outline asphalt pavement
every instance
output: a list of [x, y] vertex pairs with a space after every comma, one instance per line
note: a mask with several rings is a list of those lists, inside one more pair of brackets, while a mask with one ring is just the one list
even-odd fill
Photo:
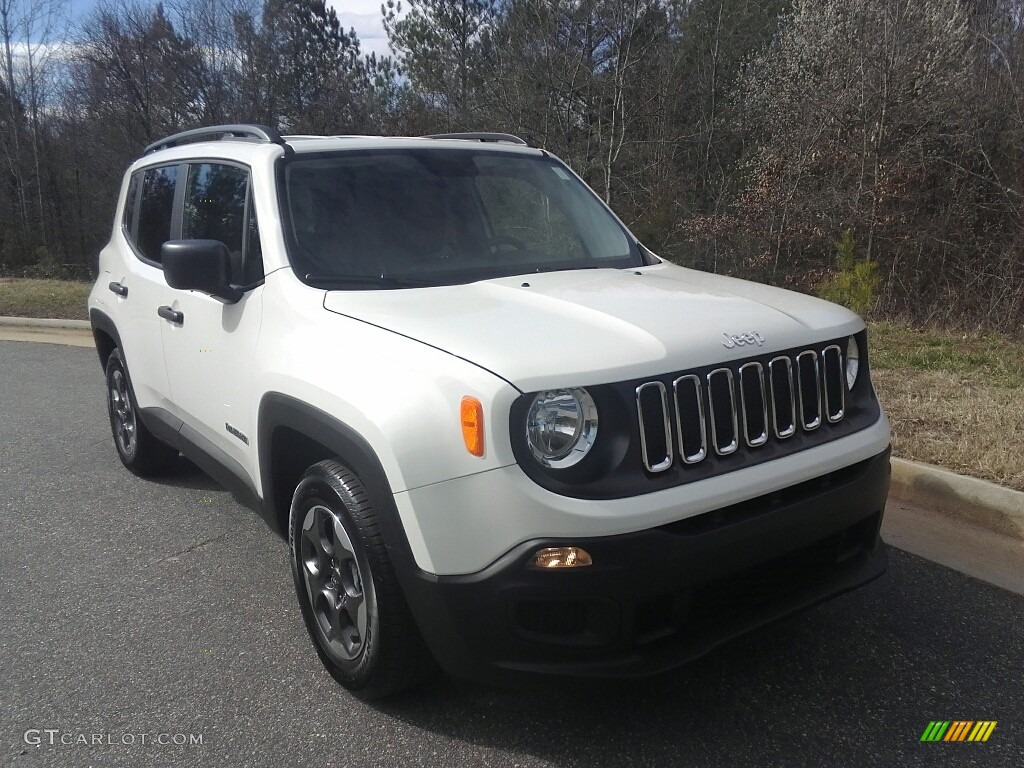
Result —
[[[526, 691], [496, 690], [442, 678], [397, 701], [369, 706], [349, 696], [322, 668], [305, 633], [293, 595], [285, 545], [262, 521], [189, 463], [160, 483], [134, 478], [117, 461], [106, 420], [102, 375], [93, 350], [0, 340], [0, 766], [453, 766], [1021, 766], [1024, 754], [1024, 597], [892, 548], [888, 575], [871, 585], [783, 623], [751, 634], [674, 673], [638, 685], [557, 685]], [[932, 720], [995, 720], [998, 724], [986, 743], [922, 743], [919, 738]]]

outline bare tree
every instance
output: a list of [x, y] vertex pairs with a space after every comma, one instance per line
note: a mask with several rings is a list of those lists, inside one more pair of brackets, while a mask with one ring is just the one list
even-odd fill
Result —
[[[63, 0], [0, 0], [0, 43], [3, 49], [3, 76], [5, 83], [6, 107], [10, 129], [9, 142], [5, 142], [6, 159], [14, 180], [21, 221], [26, 228], [33, 226], [38, 242], [45, 250], [48, 246], [46, 206], [44, 196], [42, 153], [43, 110], [47, 107], [47, 88], [53, 60], [64, 56], [68, 25], [68, 3]], [[27, 169], [23, 157], [25, 149], [20, 125], [24, 125], [31, 162]]]
[[745, 83], [746, 104], [757, 125], [756, 150], [747, 163], [750, 184], [741, 202], [739, 217], [769, 258], [760, 262], [769, 278], [785, 274], [806, 288], [833, 263], [833, 244], [844, 230], [852, 228], [858, 251], [866, 261], [880, 260], [892, 295], [947, 296], [973, 274], [966, 255], [977, 250], [960, 248], [973, 229], [977, 198], [977, 157], [970, 148], [976, 120], [975, 63], [978, 53], [969, 4], [953, 0], [798, 0], [777, 43], [751, 64]]

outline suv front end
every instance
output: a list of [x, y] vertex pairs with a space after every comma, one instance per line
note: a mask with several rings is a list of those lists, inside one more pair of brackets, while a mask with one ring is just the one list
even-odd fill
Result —
[[[884, 573], [886, 560], [879, 533], [889, 482], [889, 427], [869, 380], [864, 332], [839, 345], [828, 342], [608, 385], [524, 393], [512, 405], [507, 417], [516, 464], [395, 494], [401, 516], [432, 521], [422, 545], [430, 553], [431, 573], [414, 566], [405, 573], [410, 602], [433, 653], [449, 671], [473, 678], [499, 679], [524, 672], [577, 676], [636, 676], [654, 673], [691, 660], [731, 637], [865, 584]], [[531, 443], [539, 403], [553, 402], [562, 435], [539, 440], [546, 447], [559, 442], [561, 457], [588, 446], [584, 457], [571, 464], [547, 461]], [[822, 391], [820, 414], [812, 414], [809, 375], [800, 398], [800, 362], [807, 366], [819, 347], [835, 360], [817, 368], [822, 390], [832, 389], [832, 411]], [[857, 375], [846, 376], [852, 345], [858, 345]], [[732, 371], [733, 397], [716, 383]], [[706, 409], [694, 404], [696, 388], [708, 399]], [[716, 402], [720, 396], [735, 404], [731, 413]], [[826, 378], [838, 374], [842, 391]], [[760, 399], [750, 379], [763, 388]], [[577, 412], [578, 425], [564, 411]]]
[[[438, 149], [416, 146], [292, 156], [278, 168], [279, 185], [293, 270], [302, 282], [327, 289], [325, 308], [477, 365], [515, 388], [515, 398], [483, 403], [478, 416], [490, 447], [475, 471], [394, 489], [395, 508], [408, 539], [391, 550], [411, 611], [432, 654], [449, 673], [497, 681], [526, 673], [577, 676], [634, 676], [654, 673], [693, 659], [722, 641], [871, 581], [886, 569], [879, 530], [889, 483], [889, 427], [870, 382], [864, 323], [850, 312], [810, 297], [683, 269], [661, 261], [645, 250], [570, 170], [542, 151], [441, 141]], [[306, 213], [307, 197], [332, 201], [337, 237], [318, 236]], [[519, 204], [487, 187], [507, 178], [530, 182], [538, 201]], [[468, 201], [474, 185], [485, 188], [480, 200], [513, 206], [474, 226]], [[349, 255], [364, 252], [359, 272], [332, 257], [339, 237]], [[562, 217], [538, 223], [548, 209], [562, 211]]]

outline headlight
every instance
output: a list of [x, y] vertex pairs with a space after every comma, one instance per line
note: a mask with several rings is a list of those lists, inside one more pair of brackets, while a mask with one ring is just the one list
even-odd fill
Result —
[[846, 379], [849, 390], [852, 390], [857, 378], [859, 367], [859, 355], [860, 351], [854, 336], [849, 337], [846, 356]]
[[591, 449], [596, 439], [598, 424], [598, 414], [594, 400], [586, 390], [581, 388], [547, 390], [537, 394], [529, 408], [526, 421], [527, 441], [533, 455], [542, 465], [556, 469], [573, 466], [583, 459]]

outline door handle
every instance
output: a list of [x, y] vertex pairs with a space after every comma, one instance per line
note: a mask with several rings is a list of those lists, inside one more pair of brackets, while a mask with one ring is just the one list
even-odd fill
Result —
[[177, 324], [182, 325], [184, 321], [184, 316], [182, 312], [173, 310], [170, 306], [160, 306], [157, 311], [157, 312], [160, 317]]
[[118, 282], [110, 282], [108, 285], [108, 289], [114, 293], [122, 297], [127, 297], [128, 293], [128, 287], [123, 285]]

